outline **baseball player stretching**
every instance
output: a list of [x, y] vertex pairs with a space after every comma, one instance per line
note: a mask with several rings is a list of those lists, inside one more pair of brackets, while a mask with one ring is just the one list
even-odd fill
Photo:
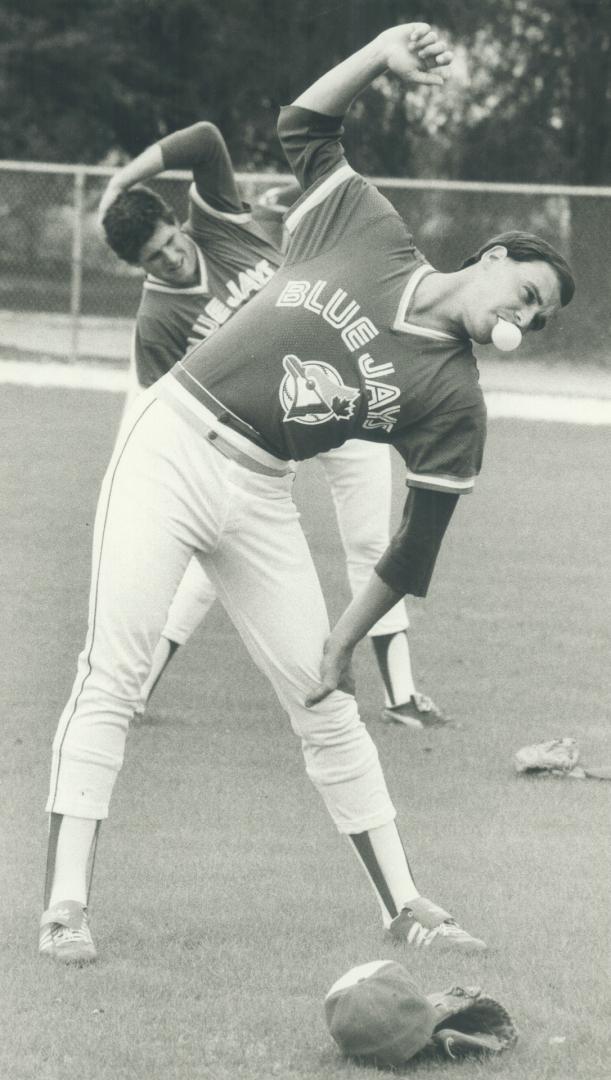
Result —
[[[284, 264], [265, 287], [222, 328], [136, 399], [125, 421], [102, 486], [95, 525], [89, 626], [72, 693], [61, 717], [54, 743], [48, 810], [51, 816], [45, 906], [40, 929], [40, 953], [58, 960], [82, 962], [96, 957], [87, 911], [87, 865], [122, 762], [127, 731], [175, 592], [193, 555], [200, 560], [256, 663], [269, 677], [301, 743], [306, 769], [340, 833], [345, 835], [374, 887], [386, 928], [412, 944], [484, 949], [484, 942], [466, 932], [447, 911], [421, 896], [412, 877], [374, 743], [359, 716], [349, 666], [355, 645], [405, 594], [426, 595], [441, 541], [460, 493], [470, 491], [480, 466], [485, 435], [485, 412], [471, 341], [489, 343], [500, 318], [525, 334], [570, 300], [575, 286], [568, 265], [552, 247], [530, 234], [515, 232], [493, 238], [454, 272], [440, 274], [420, 255], [406, 226], [391, 204], [347, 164], [341, 144], [341, 117], [357, 94], [385, 70], [409, 82], [440, 84], [452, 56], [427, 24], [408, 24], [384, 32], [322, 78], [280, 114], [279, 135], [304, 193], [286, 217], [291, 239]], [[349, 438], [393, 444], [404, 460], [411, 489], [402, 523], [363, 590], [353, 599], [330, 634], [322, 592], [291, 495], [292, 463], [341, 445]]]
[[[100, 202], [99, 215], [111, 248], [127, 262], [138, 265], [147, 273], [137, 317], [132, 354], [130, 395], [153, 384], [195, 344], [207, 339], [269, 280], [282, 258], [240, 199], [228, 150], [218, 128], [205, 122], [177, 132], [150, 146], [112, 178]], [[319, 456], [331, 488], [353, 595], [362, 588], [389, 541], [392, 485], [389, 447], [355, 440]], [[444, 723], [443, 714], [430, 698], [415, 689], [407, 634], [408, 618], [403, 601], [371, 628], [370, 634], [384, 687], [385, 701], [383, 717], [417, 729]], [[188, 568], [170, 608], [143, 691], [142, 712], [161, 675], [179, 646], [185, 643], [204, 618], [216, 596], [215, 588], [196, 558]], [[192, 169], [188, 222], [180, 229], [170, 208], [150, 189], [133, 186], [167, 169]], [[367, 491], [367, 512], [363, 511], [363, 491]]]

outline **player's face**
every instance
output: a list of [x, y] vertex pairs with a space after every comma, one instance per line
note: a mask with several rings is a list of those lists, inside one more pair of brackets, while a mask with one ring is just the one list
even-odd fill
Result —
[[560, 284], [556, 271], [544, 260], [516, 261], [509, 257], [505, 248], [499, 246], [486, 252], [478, 265], [478, 276], [465, 313], [465, 327], [473, 340], [481, 344], [490, 343], [492, 330], [499, 317], [518, 326], [522, 333], [543, 329], [548, 319], [561, 307]]
[[195, 244], [175, 225], [161, 221], [157, 226], [151, 237], [141, 249], [138, 262], [143, 270], [171, 286], [184, 287], [195, 283], [198, 273], [198, 265]]

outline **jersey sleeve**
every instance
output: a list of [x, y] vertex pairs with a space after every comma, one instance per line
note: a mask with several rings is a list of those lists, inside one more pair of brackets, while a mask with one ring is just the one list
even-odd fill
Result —
[[199, 122], [188, 128], [175, 132], [159, 141], [165, 169], [188, 169], [192, 171], [194, 180], [191, 195], [196, 195], [213, 210], [229, 214], [241, 214], [248, 209], [240, 198], [228, 149], [220, 130], [210, 122]]
[[401, 595], [426, 596], [442, 540], [460, 494], [470, 492], [481, 467], [486, 429], [486, 414], [482, 397], [478, 403], [452, 411], [433, 414], [393, 441], [407, 464], [407, 483], [410, 489], [401, 525], [375, 569], [385, 583]]
[[201, 122], [159, 140], [165, 168], [190, 168], [194, 178], [189, 190], [189, 218], [184, 227], [205, 250], [225, 259], [228, 249], [235, 247], [236, 256], [229, 263], [244, 257], [244, 247], [248, 248], [247, 255], [249, 262], [255, 254], [259, 259], [264, 258], [276, 265], [280, 262], [273, 239], [258, 222], [253, 220], [250, 205], [242, 201], [237, 186], [230, 156], [221, 132], [211, 123]]
[[447, 493], [464, 494], [473, 490], [475, 480], [481, 468], [486, 435], [486, 411], [482, 396], [476, 403], [453, 411], [434, 413], [391, 440], [404, 459], [407, 469], [407, 483], [409, 487], [429, 489]]
[[346, 162], [342, 141], [343, 131], [342, 118], [320, 114], [297, 106], [285, 106], [280, 111], [278, 123], [278, 136], [289, 165], [302, 191], [307, 189], [318, 180]]
[[394, 217], [403, 235], [406, 230], [405, 223], [389, 201], [372, 185], [354, 171], [345, 158], [341, 138], [343, 131], [341, 118], [326, 116], [294, 105], [281, 109], [278, 125], [278, 132], [284, 151], [303, 193], [285, 215], [285, 226], [289, 239], [284, 265], [307, 260], [335, 247], [350, 233], [362, 235], [369, 225], [386, 217]]

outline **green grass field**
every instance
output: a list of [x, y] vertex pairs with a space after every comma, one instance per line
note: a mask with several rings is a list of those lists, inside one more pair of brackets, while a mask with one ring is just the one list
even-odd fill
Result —
[[[611, 763], [609, 723], [609, 429], [504, 420], [491, 423], [485, 470], [474, 497], [463, 499], [447, 536], [429, 598], [412, 606], [412, 653], [422, 687], [451, 712], [461, 726], [427, 734], [386, 726], [379, 720], [381, 693], [368, 644], [358, 647], [358, 699], [379, 749], [419, 887], [492, 945], [489, 955], [472, 958], [395, 951], [382, 936], [376, 900], [345, 842], [338, 837], [302, 767], [299, 747], [269, 687], [252, 665], [220, 607], [175, 660], [153, 701], [151, 718], [132, 731], [109, 822], [102, 828], [91, 909], [101, 960], [89, 969], [61, 969], [38, 959], [36, 950], [46, 843], [44, 807], [52, 734], [71, 684], [85, 629], [91, 529], [97, 490], [113, 441], [122, 402], [112, 395], [3, 387], [3, 552], [2, 737], [0, 828], [2, 1080], [371, 1080], [381, 1073], [342, 1061], [325, 1027], [321, 1001], [332, 982], [353, 964], [390, 956], [402, 959], [424, 990], [478, 983], [510, 1009], [522, 1034], [516, 1049], [493, 1061], [453, 1063], [438, 1059], [410, 1063], [405, 1076], [547, 1080], [605, 1080], [609, 1075], [609, 783], [515, 777], [511, 754], [524, 744], [567, 734], [579, 739], [584, 761]], [[347, 588], [327, 490], [315, 463], [302, 467], [297, 495], [333, 617], [345, 605]], [[397, 461], [397, 509], [402, 501], [402, 478]]]

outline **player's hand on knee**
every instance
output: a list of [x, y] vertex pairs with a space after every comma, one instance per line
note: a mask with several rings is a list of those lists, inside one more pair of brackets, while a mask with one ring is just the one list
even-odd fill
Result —
[[314, 687], [305, 700], [306, 707], [310, 708], [322, 701], [332, 693], [337, 690], [353, 695], [355, 691], [355, 683], [352, 668], [352, 649], [339, 649], [334, 647], [331, 636], [325, 644], [321, 666], [321, 678], [318, 686]]
[[409, 23], [385, 32], [381, 36], [386, 38], [387, 43], [386, 64], [389, 70], [398, 76], [403, 82], [428, 85], [443, 85], [449, 74], [448, 70], [453, 58], [453, 54], [447, 45], [427, 23]]

